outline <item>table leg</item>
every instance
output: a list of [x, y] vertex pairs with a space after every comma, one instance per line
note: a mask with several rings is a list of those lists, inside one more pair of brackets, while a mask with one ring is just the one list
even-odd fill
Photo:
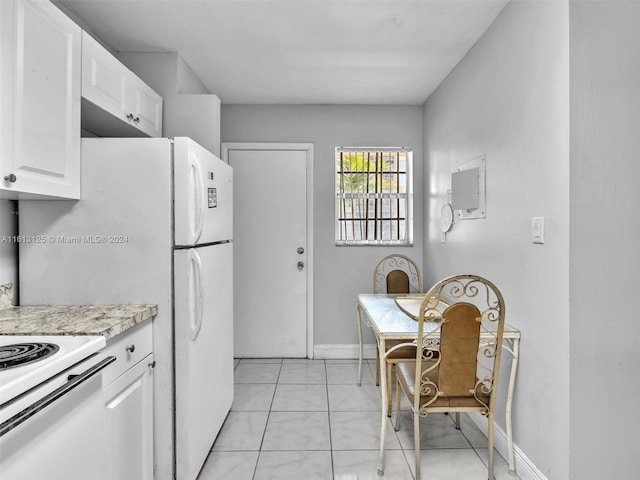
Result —
[[519, 339], [514, 339], [512, 343], [512, 362], [509, 382], [506, 403], [506, 421], [508, 454], [509, 472], [511, 476], [516, 476], [515, 458], [513, 441], [512, 420], [512, 404], [515, 386], [516, 375], [519, 356]]
[[358, 332], [359, 336], [359, 358], [358, 369], [357, 386], [361, 386], [362, 378], [362, 373], [363, 351], [363, 342], [361, 312], [360, 306], [358, 304], [357, 311]]
[[385, 363], [385, 343], [383, 339], [378, 339], [378, 346], [380, 370], [381, 379], [380, 383], [381, 391], [381, 401], [382, 405], [381, 414], [380, 452], [379, 457], [378, 475], [384, 475], [384, 453], [385, 438], [388, 420], [387, 416], [388, 404], [387, 381]]

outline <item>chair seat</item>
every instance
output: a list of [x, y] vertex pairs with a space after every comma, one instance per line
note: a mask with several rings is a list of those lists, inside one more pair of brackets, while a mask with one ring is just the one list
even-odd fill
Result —
[[[429, 404], [429, 407], [450, 407], [454, 408], [459, 407], [486, 409], [485, 405], [489, 405], [490, 395], [477, 395], [478, 399], [471, 393], [467, 396], [440, 396], [434, 402]], [[415, 383], [416, 361], [403, 360], [396, 362], [396, 375], [404, 390], [407, 394], [411, 403], [413, 404], [415, 395]], [[427, 374], [431, 380], [438, 385], [438, 379], [439, 369], [436, 367]], [[423, 370], [424, 372], [435, 365], [436, 361], [422, 360]], [[432, 396], [421, 396], [420, 401], [421, 405], [431, 400]]]
[[[390, 353], [386, 356], [387, 362], [388, 360], [405, 359], [415, 359], [416, 355], [416, 346], [406, 346], [394, 351]], [[410, 340], [389, 340], [385, 342], [385, 346], [387, 350], [393, 347], [402, 343], [408, 343]]]
[[[416, 346], [407, 346], [398, 349], [392, 352], [387, 355], [387, 361], [391, 360], [393, 364], [399, 359], [413, 360], [416, 356]], [[402, 343], [408, 343], [408, 340], [389, 340], [385, 342], [385, 346], [387, 350], [393, 347]], [[433, 352], [434, 359], [438, 356], [438, 352]]]

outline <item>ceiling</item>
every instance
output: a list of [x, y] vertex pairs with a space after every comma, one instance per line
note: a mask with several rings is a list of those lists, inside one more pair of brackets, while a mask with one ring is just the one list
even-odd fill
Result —
[[366, 104], [421, 105], [470, 49], [504, 7], [509, 0], [164, 0], [57, 0], [59, 4], [87, 29], [117, 52], [178, 52], [210, 92], [218, 95], [224, 104]]

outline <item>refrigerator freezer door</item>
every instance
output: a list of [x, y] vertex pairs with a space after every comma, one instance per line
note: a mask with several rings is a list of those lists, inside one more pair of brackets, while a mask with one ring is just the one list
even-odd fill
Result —
[[[233, 243], [227, 243], [174, 251], [175, 288], [175, 362], [176, 430], [176, 478], [183, 480], [195, 480], [231, 407], [233, 395]], [[201, 307], [202, 320], [198, 335], [194, 336], [194, 324], [191, 320]], [[201, 269], [193, 259], [197, 256], [201, 262]], [[200, 288], [204, 295], [197, 293]]]
[[213, 154], [190, 139], [183, 137], [174, 138], [175, 233], [175, 246], [189, 246], [231, 240], [233, 233], [232, 223], [233, 215], [233, 187], [232, 168]]

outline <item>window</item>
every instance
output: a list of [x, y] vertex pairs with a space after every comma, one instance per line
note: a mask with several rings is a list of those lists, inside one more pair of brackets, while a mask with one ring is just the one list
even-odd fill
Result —
[[413, 241], [412, 214], [412, 151], [404, 148], [351, 148], [341, 147], [336, 149], [336, 245], [411, 245]]

